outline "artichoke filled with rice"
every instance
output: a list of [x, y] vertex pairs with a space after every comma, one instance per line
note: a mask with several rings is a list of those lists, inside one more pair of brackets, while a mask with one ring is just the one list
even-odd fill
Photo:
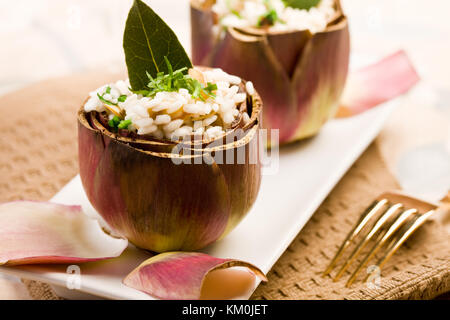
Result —
[[256, 199], [261, 181], [261, 165], [259, 159], [258, 129], [261, 118], [262, 102], [252, 83], [218, 69], [194, 67], [172, 30], [147, 6], [141, 0], [135, 0], [128, 17], [124, 38], [124, 45], [129, 79], [107, 84], [91, 92], [78, 113], [79, 153], [80, 176], [88, 199], [112, 230], [139, 247], [157, 252], [200, 249], [224, 236], [234, 228], [250, 209]]
[[324, 123], [335, 114], [347, 78], [349, 58], [349, 34], [347, 21], [338, 0], [191, 0], [192, 51], [193, 63], [214, 67], [219, 67], [228, 72], [252, 81], [264, 101], [264, 109], [263, 124], [265, 128], [279, 130], [279, 142], [283, 144], [315, 135]]

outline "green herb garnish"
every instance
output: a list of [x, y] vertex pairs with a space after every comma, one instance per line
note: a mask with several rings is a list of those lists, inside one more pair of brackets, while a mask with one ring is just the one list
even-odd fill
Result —
[[227, 0], [226, 3], [227, 8], [229, 9], [231, 13], [235, 15], [239, 18], [242, 18], [240, 14], [237, 10], [232, 7], [230, 0]]
[[209, 82], [205, 87], [202, 83], [188, 75], [184, 74], [187, 68], [185, 67], [174, 71], [172, 66], [167, 57], [164, 57], [167, 67], [168, 73], [159, 72], [155, 78], [150, 73], [146, 73], [149, 81], [145, 89], [132, 92], [153, 98], [158, 92], [177, 92], [181, 89], [186, 89], [194, 99], [198, 99], [205, 100], [209, 97], [215, 97], [213, 91], [217, 90], [217, 85]]
[[264, 0], [265, 7], [267, 8], [267, 12], [259, 18], [257, 26], [259, 27], [266, 26], [273, 26], [276, 22], [285, 23], [284, 21], [279, 18], [277, 13], [270, 0]]
[[118, 128], [121, 129], [127, 129], [130, 124], [131, 126], [132, 121], [130, 120], [121, 120], [119, 124], [118, 123]]
[[273, 26], [278, 19], [278, 15], [275, 9], [272, 9], [267, 12], [267, 13], [260, 17], [258, 21], [258, 25], [259, 27], [264, 26]]
[[298, 9], [303, 9], [308, 10], [313, 7], [317, 6], [319, 4], [320, 0], [282, 0], [286, 6]]
[[111, 120], [108, 121], [108, 125], [112, 128], [113, 131], [117, 132], [119, 128], [120, 129], [128, 129], [128, 128], [132, 123], [132, 121], [130, 120], [121, 120], [118, 116], [114, 116]]
[[237, 10], [231, 10], [232, 14], [233, 14], [239, 18], [242, 18], [240, 14]]
[[[117, 129], [119, 125], [123, 120], [121, 120], [118, 116], [114, 116], [111, 120], [108, 121], [108, 125], [112, 128], [115, 130], [113, 131], [117, 131]], [[131, 121], [130, 122], [131, 124]]]
[[117, 106], [117, 103], [114, 103], [104, 98], [104, 95], [106, 94], [110, 94], [111, 90], [111, 88], [109, 85], [106, 89], [105, 93], [104, 92], [101, 96], [98, 92], [97, 94], [98, 98], [103, 102], [109, 105]]
[[134, 91], [143, 90], [147, 90], [147, 79], [146, 72], [153, 78], [158, 78], [159, 73], [168, 74], [169, 70], [164, 58], [167, 57], [173, 64], [173, 70], [184, 70], [181, 72], [186, 73], [189, 68], [192, 68], [192, 64], [187, 54], [175, 34], [170, 28], [153, 10], [140, 0], [135, 0], [127, 19], [124, 36], [123, 44], [131, 87]]
[[[109, 105], [118, 106], [118, 103], [115, 103], [104, 98], [105, 93], [106, 94], [110, 94], [111, 90], [111, 88], [112, 87], [108, 86], [103, 94], [101, 96], [98, 92], [97, 94], [98, 98], [103, 102]], [[122, 102], [126, 101], [127, 97], [127, 95], [120, 95], [118, 99], [117, 100], [118, 102]]]

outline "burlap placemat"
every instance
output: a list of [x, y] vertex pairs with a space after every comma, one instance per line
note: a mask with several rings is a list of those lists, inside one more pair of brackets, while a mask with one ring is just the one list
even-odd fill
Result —
[[[450, 254], [448, 245], [450, 238], [442, 222], [430, 222], [408, 241], [382, 270], [380, 286], [373, 288], [359, 282], [349, 289], [344, 286], [346, 275], [341, 281], [334, 283], [329, 276], [323, 279], [320, 275], [360, 213], [378, 193], [398, 187], [395, 180], [385, 166], [374, 143], [353, 166], [324, 202], [273, 268], [268, 276], [269, 282], [260, 286], [252, 297], [256, 299], [424, 299], [432, 298], [450, 289]], [[105, 83], [119, 78], [124, 75], [93, 73], [77, 75], [68, 78], [49, 80], [6, 95], [0, 98], [0, 110], [3, 117], [0, 139], [0, 202], [22, 199], [45, 200], [50, 198], [78, 172], [76, 128], [76, 111], [89, 91]], [[48, 285], [23, 279], [33, 299], [58, 299]]]

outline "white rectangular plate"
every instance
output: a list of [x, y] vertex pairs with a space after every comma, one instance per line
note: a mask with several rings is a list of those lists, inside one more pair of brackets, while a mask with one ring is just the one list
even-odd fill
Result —
[[[246, 218], [224, 239], [201, 251], [217, 257], [241, 259], [253, 263], [266, 273], [268, 272], [339, 180], [377, 135], [395, 104], [393, 101], [354, 117], [342, 119], [334, 119], [328, 122], [317, 136], [306, 141], [282, 148], [280, 155], [279, 169], [276, 174], [263, 176], [260, 192], [256, 202]], [[94, 297], [116, 299], [152, 299], [148, 295], [123, 285], [121, 280], [150, 255], [130, 246], [121, 257], [110, 260], [80, 265], [81, 277], [81, 290], [63, 290], [73, 274], [67, 273], [67, 265], [36, 265], [16, 267], [0, 267], [0, 272], [52, 284], [59, 294], [69, 298], [83, 298]], [[79, 176], [75, 176], [51, 201], [68, 204], [81, 204], [88, 215], [97, 215], [84, 194]]]

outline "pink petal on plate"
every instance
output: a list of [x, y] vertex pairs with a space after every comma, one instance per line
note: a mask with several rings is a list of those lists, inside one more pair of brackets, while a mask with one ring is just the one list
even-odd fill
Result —
[[216, 258], [203, 253], [191, 252], [169, 252], [157, 255], [145, 261], [128, 275], [123, 281], [125, 285], [144, 292], [154, 297], [162, 299], [227, 299], [243, 297], [254, 289], [256, 277], [263, 281], [267, 281], [265, 275], [255, 266], [249, 263], [237, 260]]
[[16, 265], [46, 263], [79, 263], [117, 257], [124, 251], [128, 244], [128, 240], [111, 237], [103, 231], [97, 221], [86, 216], [80, 206], [69, 206], [47, 202], [19, 201], [0, 204], [0, 265]]
[[351, 116], [360, 113], [405, 93], [415, 85], [420, 79], [410, 60], [404, 51], [401, 50], [393, 54], [372, 65], [368, 66], [350, 74], [348, 81], [341, 100], [341, 105], [336, 116], [341, 117]]

